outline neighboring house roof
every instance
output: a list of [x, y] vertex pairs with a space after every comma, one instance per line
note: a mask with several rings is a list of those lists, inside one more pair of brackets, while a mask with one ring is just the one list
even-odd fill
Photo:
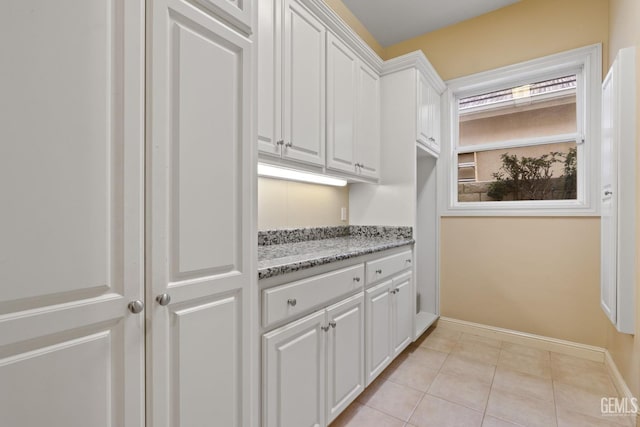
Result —
[[522, 96], [532, 96], [553, 93], [551, 92], [563, 91], [576, 88], [576, 76], [572, 75], [559, 78], [547, 80], [523, 86], [505, 89], [460, 99], [459, 104], [459, 109], [462, 110], [476, 107], [489, 106], [492, 104], [516, 99]]

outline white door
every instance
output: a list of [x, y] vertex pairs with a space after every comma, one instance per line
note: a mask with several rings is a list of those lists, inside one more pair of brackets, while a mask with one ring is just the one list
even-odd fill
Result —
[[143, 139], [144, 93], [143, 66], [144, 2], [132, 0], [34, 1], [8, 0], [0, 14], [2, 65], [0, 84], [0, 205], [0, 425], [15, 427], [47, 426], [52, 427], [138, 427], [144, 425], [144, 313], [132, 314], [126, 307], [133, 299], [143, 301]]
[[371, 178], [379, 178], [380, 148], [381, 129], [380, 126], [381, 119], [380, 110], [380, 79], [377, 73], [360, 61], [358, 68], [358, 75], [356, 143], [356, 162], [360, 165], [358, 169], [359, 174]]
[[262, 424], [266, 427], [320, 427], [325, 425], [325, 347], [327, 327], [325, 310], [321, 310], [306, 317], [269, 333], [263, 336], [263, 413]]
[[284, 5], [284, 102], [284, 157], [315, 165], [324, 165], [325, 123], [325, 27], [295, 0], [285, 0]]
[[332, 327], [328, 330], [327, 359], [327, 421], [331, 423], [364, 389], [364, 296], [362, 292], [357, 295], [332, 306], [327, 309], [328, 326]]
[[409, 345], [412, 340], [413, 334], [413, 324], [414, 312], [412, 303], [414, 296], [412, 289], [411, 282], [412, 274], [409, 272], [393, 279], [392, 291], [393, 299], [393, 313], [392, 317], [393, 333], [393, 349], [392, 356], [395, 357], [405, 348]]
[[614, 101], [615, 81], [615, 73], [610, 72], [603, 81], [602, 96], [601, 181], [601, 306], [605, 313], [615, 325], [617, 321], [616, 305], [617, 293], [617, 203], [617, 155], [614, 142], [616, 130], [613, 125], [613, 118], [617, 111], [617, 106]]
[[261, 0], [257, 2], [258, 12], [258, 26], [257, 30], [258, 48], [257, 80], [258, 88], [258, 128], [257, 135], [259, 152], [266, 154], [280, 157], [283, 144], [282, 135], [282, 86], [281, 31], [282, 25], [281, 12], [281, 1], [271, 0]]
[[327, 36], [327, 152], [327, 168], [353, 173], [359, 172], [355, 166], [354, 153], [355, 137], [357, 74], [358, 60], [355, 53], [329, 32]]
[[391, 325], [392, 305], [390, 290], [392, 283], [391, 281], [387, 281], [365, 291], [366, 299], [366, 350], [365, 357], [367, 381], [367, 385], [371, 384], [383, 369], [387, 366], [391, 359], [392, 333]]
[[149, 84], [147, 138], [149, 169], [147, 189], [147, 303], [147, 370], [148, 416], [152, 426], [252, 426], [250, 403], [250, 356], [254, 354], [252, 329], [256, 282], [256, 268], [250, 255], [256, 244], [251, 215], [255, 182], [251, 112], [252, 47], [249, 40], [232, 30], [214, 15], [178, 0], [157, 0], [150, 11], [149, 64], [151, 80]]

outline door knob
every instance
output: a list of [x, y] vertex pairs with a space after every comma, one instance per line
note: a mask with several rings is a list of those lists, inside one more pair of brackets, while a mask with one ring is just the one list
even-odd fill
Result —
[[133, 300], [135, 301], [131, 301], [128, 305], [128, 308], [132, 314], [137, 314], [143, 311], [144, 307], [144, 303], [142, 301], [138, 300]]
[[165, 293], [161, 294], [156, 297], [156, 301], [162, 306], [165, 306], [169, 304], [171, 300], [171, 299], [170, 295], [169, 295]]

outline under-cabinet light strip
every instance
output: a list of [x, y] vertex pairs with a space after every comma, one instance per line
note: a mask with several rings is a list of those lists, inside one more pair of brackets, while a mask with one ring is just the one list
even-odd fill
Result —
[[345, 180], [326, 176], [273, 166], [259, 163], [258, 166], [258, 174], [259, 176], [311, 183], [335, 186], [345, 186], [348, 182]]

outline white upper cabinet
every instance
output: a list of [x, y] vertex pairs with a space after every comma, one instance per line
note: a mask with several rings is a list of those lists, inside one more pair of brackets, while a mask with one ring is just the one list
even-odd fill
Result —
[[420, 144], [435, 157], [439, 156], [441, 143], [440, 126], [441, 113], [440, 100], [440, 95], [442, 91], [434, 87], [429, 81], [426, 75], [422, 72], [418, 72], [417, 83], [417, 114], [416, 141]]
[[378, 73], [361, 61], [358, 66], [358, 78], [357, 82], [358, 88], [356, 100], [356, 110], [357, 114], [356, 127], [356, 135], [355, 154], [356, 162], [359, 163], [358, 169], [358, 173], [363, 176], [376, 179], [380, 177], [380, 154], [381, 134], [380, 91], [380, 78]]
[[636, 263], [636, 249], [634, 239], [629, 237], [636, 235], [636, 148], [635, 57], [635, 48], [621, 49], [602, 85], [602, 124], [601, 159], [601, 306], [618, 331], [631, 334], [635, 333], [636, 299], [634, 294]]
[[258, 70], [259, 99], [258, 110], [259, 121], [258, 130], [258, 146], [261, 153], [316, 166], [324, 166], [325, 130], [325, 44], [326, 30], [323, 24], [299, 3], [295, 0], [260, 0], [259, 5], [259, 19], [258, 36], [260, 47]]
[[357, 171], [355, 154], [357, 86], [357, 82], [359, 62], [354, 52], [332, 34], [330, 32], [327, 36], [327, 167], [333, 169], [355, 174]]
[[354, 51], [329, 32], [327, 42], [327, 168], [369, 178], [378, 178], [380, 141], [380, 95], [378, 74], [357, 57]]

